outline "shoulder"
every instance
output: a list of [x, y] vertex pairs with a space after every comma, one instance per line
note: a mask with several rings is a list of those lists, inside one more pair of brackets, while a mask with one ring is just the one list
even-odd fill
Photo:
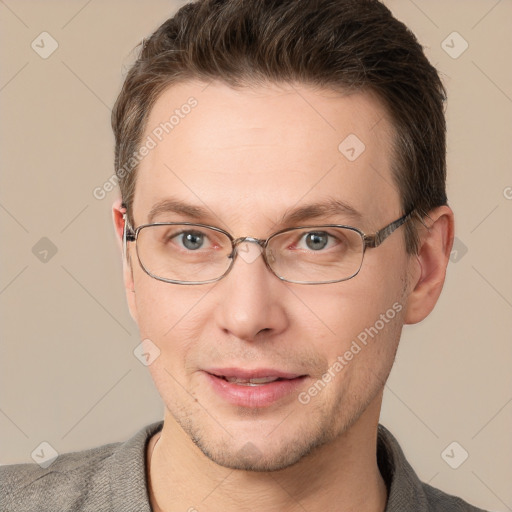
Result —
[[0, 467], [0, 502], [4, 512], [28, 512], [63, 511], [90, 512], [116, 510], [120, 508], [124, 510], [151, 511], [146, 501], [147, 495], [145, 475], [145, 446], [152, 434], [161, 428], [162, 421], [145, 427], [126, 442], [113, 443], [82, 451], [60, 454], [50, 466], [43, 468], [36, 464], [15, 464]]
[[422, 488], [428, 504], [428, 510], [432, 512], [487, 512], [482, 509], [476, 507], [468, 503], [460, 498], [446, 493], [425, 483], [422, 483]]
[[105, 480], [105, 468], [116, 449], [122, 443], [117, 443], [83, 451], [61, 454], [48, 468], [43, 468], [36, 464], [18, 464], [0, 467], [0, 499], [5, 509], [9, 511], [76, 510], [89, 499], [88, 493], [103, 491], [101, 482]]
[[421, 482], [414, 470], [407, 460], [397, 440], [383, 425], [379, 424], [378, 432], [377, 456], [379, 469], [388, 488], [388, 500], [386, 512], [400, 512], [406, 510], [414, 510], [418, 512], [486, 512], [481, 509], [469, 504], [461, 498], [448, 494], [425, 483]]

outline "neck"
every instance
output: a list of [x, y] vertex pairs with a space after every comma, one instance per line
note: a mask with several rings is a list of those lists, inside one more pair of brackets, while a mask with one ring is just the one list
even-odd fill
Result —
[[338, 512], [358, 511], [363, 512], [384, 512], [388, 491], [377, 466], [377, 431], [380, 402], [371, 405], [353, 425], [333, 442], [318, 448], [294, 465], [282, 470], [270, 472], [254, 472], [230, 469], [218, 465], [205, 456], [195, 445], [167, 411], [163, 429], [150, 440], [148, 447], [148, 475], [151, 506], [155, 512], [167, 512], [190, 510], [221, 512], [232, 510], [265, 510], [270, 512], [315, 511], [332, 510], [334, 502]]

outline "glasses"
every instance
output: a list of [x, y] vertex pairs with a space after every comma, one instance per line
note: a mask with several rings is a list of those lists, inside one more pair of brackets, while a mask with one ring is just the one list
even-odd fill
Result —
[[[232, 268], [238, 254], [249, 263], [261, 254], [267, 268], [282, 281], [299, 284], [324, 284], [340, 282], [353, 278], [360, 271], [366, 249], [377, 247], [412, 216], [414, 210], [411, 211], [373, 234], [367, 234], [355, 227], [334, 224], [296, 227], [281, 230], [271, 235], [265, 240], [249, 237], [234, 238], [231, 234], [220, 228], [203, 224], [166, 222], [141, 225], [135, 229], [130, 227], [125, 212], [123, 240], [126, 255], [126, 242], [135, 242], [137, 256], [142, 269], [151, 277], [168, 283], [193, 285], [212, 283], [225, 277]], [[249, 250], [248, 243], [256, 243], [259, 251], [256, 257]]]

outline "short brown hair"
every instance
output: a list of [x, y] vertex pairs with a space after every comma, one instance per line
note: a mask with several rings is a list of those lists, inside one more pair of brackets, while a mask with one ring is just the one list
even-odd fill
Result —
[[[297, 83], [343, 91], [370, 91], [376, 94], [386, 107], [395, 130], [393, 158], [393, 178], [400, 194], [402, 214], [414, 208], [419, 218], [423, 218], [435, 207], [446, 204], [446, 126], [444, 114], [445, 90], [436, 70], [429, 62], [415, 36], [405, 25], [393, 17], [389, 9], [378, 0], [200, 0], [184, 6], [141, 43], [140, 55], [128, 73], [112, 113], [112, 125], [115, 137], [115, 166], [124, 203], [132, 223], [132, 206], [137, 166], [126, 171], [128, 162], [137, 151], [142, 138], [149, 113], [160, 93], [170, 85], [189, 80], [211, 81], [218, 80], [232, 87], [242, 87], [272, 82]], [[418, 249], [417, 224], [408, 221], [405, 231], [405, 242], [408, 254], [415, 254]]]

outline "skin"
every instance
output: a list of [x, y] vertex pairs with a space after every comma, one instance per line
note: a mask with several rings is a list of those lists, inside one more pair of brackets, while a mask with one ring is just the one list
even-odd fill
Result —
[[[307, 511], [335, 510], [384, 511], [388, 494], [376, 462], [377, 429], [384, 384], [391, 370], [403, 325], [419, 322], [431, 312], [441, 292], [453, 239], [453, 212], [444, 205], [431, 211], [426, 228], [420, 228], [420, 254], [412, 256], [406, 254], [402, 226], [378, 248], [367, 250], [361, 272], [349, 281], [325, 285], [304, 285], [282, 282], [266, 269], [261, 256], [250, 263], [239, 257], [228, 275], [216, 283], [188, 286], [165, 283], [147, 276], [138, 263], [133, 242], [128, 244], [130, 264], [124, 259], [124, 279], [130, 312], [139, 327], [141, 339], [150, 339], [162, 352], [149, 368], [165, 406], [164, 430], [152, 438], [148, 447], [149, 493], [153, 510], [228, 510]], [[155, 203], [170, 196], [209, 209], [212, 215], [202, 221], [226, 229], [234, 236], [265, 238], [285, 226], [279, 221], [289, 209], [333, 197], [349, 203], [363, 215], [356, 227], [370, 234], [401, 216], [399, 196], [391, 177], [391, 143], [393, 130], [381, 103], [368, 93], [342, 94], [301, 85], [268, 85], [234, 90], [223, 84], [187, 82], [166, 89], [155, 104], [148, 119], [145, 137], [193, 95], [199, 104], [140, 162], [133, 205], [135, 227], [148, 221], [148, 212]], [[300, 403], [295, 392], [267, 408], [246, 408], [229, 405], [210, 388], [202, 370], [209, 367], [275, 368], [308, 376], [299, 391], [308, 390], [349, 347], [357, 335], [372, 325], [397, 302], [403, 309], [306, 405]], [[353, 132], [367, 147], [353, 163], [337, 150], [340, 142]], [[344, 214], [302, 221], [315, 225], [331, 223], [356, 225]], [[122, 211], [118, 200], [113, 207], [115, 228], [121, 241], [123, 226]], [[154, 221], [191, 221], [182, 215], [163, 213]]]

